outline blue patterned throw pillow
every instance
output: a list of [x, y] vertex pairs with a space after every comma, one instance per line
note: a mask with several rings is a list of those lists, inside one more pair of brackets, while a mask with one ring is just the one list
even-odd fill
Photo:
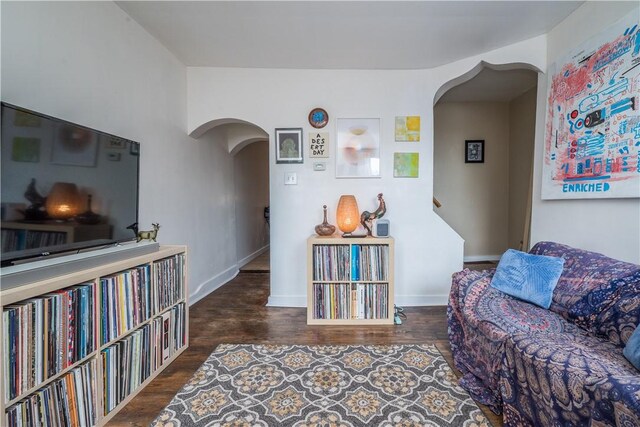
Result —
[[624, 356], [640, 371], [640, 326], [638, 326], [633, 333], [629, 339], [623, 351]]
[[564, 259], [556, 257], [540, 255], [534, 255], [510, 249], [503, 254], [491, 283], [491, 286], [509, 295], [532, 303], [547, 309], [550, 307], [553, 293], [563, 269]]

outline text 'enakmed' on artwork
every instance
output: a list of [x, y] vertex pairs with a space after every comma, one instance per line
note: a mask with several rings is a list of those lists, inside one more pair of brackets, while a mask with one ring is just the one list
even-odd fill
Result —
[[569, 55], [555, 62], [549, 69], [549, 80], [542, 187], [542, 199], [615, 198], [640, 197], [640, 25], [636, 10], [595, 37], [583, 43]]

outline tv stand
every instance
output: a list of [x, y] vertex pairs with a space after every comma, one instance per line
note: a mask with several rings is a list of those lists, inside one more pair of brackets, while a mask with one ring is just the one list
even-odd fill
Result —
[[103, 261], [99, 265], [33, 282], [19, 288], [3, 289], [0, 293], [0, 305], [3, 315], [0, 331], [4, 364], [0, 369], [0, 425], [36, 425], [21, 416], [31, 407], [39, 419], [49, 416], [53, 420], [59, 412], [68, 415], [66, 424], [102, 427], [120, 410], [188, 347], [188, 290], [186, 274], [186, 246], [162, 246], [151, 254], [134, 256], [127, 252], [127, 257], [117, 261]]

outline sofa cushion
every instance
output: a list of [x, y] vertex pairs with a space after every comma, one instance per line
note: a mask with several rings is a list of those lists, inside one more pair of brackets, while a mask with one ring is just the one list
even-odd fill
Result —
[[619, 280], [633, 275], [640, 272], [640, 265], [633, 264], [613, 259], [598, 253], [583, 250], [552, 242], [539, 242], [530, 250], [531, 254], [561, 257], [565, 259], [563, 270], [554, 292], [550, 310], [555, 312], [586, 329], [591, 329], [594, 321], [603, 308], [609, 304], [613, 295], [621, 284], [626, 283]]
[[629, 339], [623, 351], [624, 356], [636, 367], [636, 369], [640, 370], [640, 327], [636, 327], [634, 332]]
[[501, 258], [492, 281], [491, 286], [509, 295], [548, 309], [551, 303], [553, 293], [563, 269], [564, 259], [557, 257], [530, 254], [512, 249], [508, 249]]

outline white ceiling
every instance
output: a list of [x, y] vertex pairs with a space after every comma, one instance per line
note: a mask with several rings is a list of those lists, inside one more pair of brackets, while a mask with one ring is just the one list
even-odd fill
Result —
[[438, 102], [485, 102], [489, 101], [508, 102], [537, 85], [537, 73], [533, 71], [521, 69], [513, 70], [495, 70], [488, 68], [484, 68], [475, 77], [468, 81], [452, 88], [441, 97]]
[[319, 1], [118, 1], [118, 5], [188, 66], [317, 69], [413, 69], [430, 68], [507, 45], [546, 33], [578, 7], [581, 1]]

